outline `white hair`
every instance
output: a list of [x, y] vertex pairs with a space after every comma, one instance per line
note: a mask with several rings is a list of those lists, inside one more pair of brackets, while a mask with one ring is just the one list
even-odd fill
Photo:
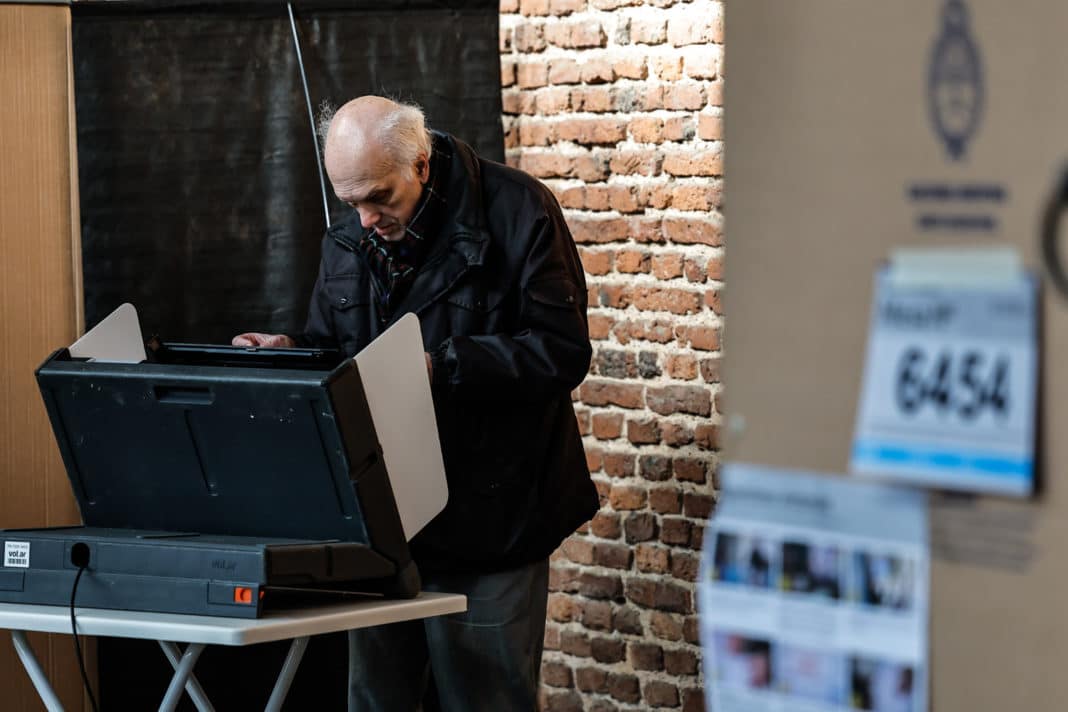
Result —
[[[369, 138], [373, 138], [383, 149], [392, 168], [405, 170], [414, 177], [414, 164], [421, 154], [429, 157], [432, 151], [432, 137], [426, 126], [425, 115], [421, 107], [413, 103], [408, 103], [392, 100], [395, 105], [394, 109], [388, 112]], [[325, 149], [326, 139], [337, 108], [325, 101], [320, 104], [316, 127], [321, 146]]]

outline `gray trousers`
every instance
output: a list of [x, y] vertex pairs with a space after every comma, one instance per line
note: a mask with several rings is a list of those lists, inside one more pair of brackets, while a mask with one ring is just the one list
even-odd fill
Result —
[[468, 600], [467, 612], [349, 631], [349, 712], [423, 712], [535, 711], [545, 625], [548, 578], [547, 559], [522, 568], [485, 575], [459, 574], [431, 574], [424, 576], [423, 590], [465, 594]]

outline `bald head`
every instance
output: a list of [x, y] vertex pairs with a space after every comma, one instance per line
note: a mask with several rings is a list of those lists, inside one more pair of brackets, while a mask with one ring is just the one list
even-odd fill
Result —
[[400, 239], [428, 178], [432, 140], [426, 129], [424, 115], [418, 107], [402, 104], [377, 96], [363, 96], [348, 102], [337, 111], [330, 123], [324, 150], [324, 165], [336, 195], [359, 212], [365, 228], [375, 228], [385, 239]]
[[426, 129], [424, 114], [417, 106], [401, 104], [380, 96], [363, 96], [350, 101], [338, 109], [330, 123], [324, 150], [326, 170], [332, 181], [375, 178], [397, 169], [414, 177], [414, 167], [420, 156], [428, 159], [431, 148], [431, 139]]

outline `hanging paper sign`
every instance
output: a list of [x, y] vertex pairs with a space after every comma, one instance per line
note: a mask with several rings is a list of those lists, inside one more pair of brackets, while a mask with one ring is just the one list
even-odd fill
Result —
[[850, 466], [857, 474], [881, 476], [941, 488], [1025, 496], [1033, 493], [1037, 367], [1037, 291], [1034, 279], [1019, 269], [1007, 279], [902, 279], [890, 268], [877, 275], [866, 362]]

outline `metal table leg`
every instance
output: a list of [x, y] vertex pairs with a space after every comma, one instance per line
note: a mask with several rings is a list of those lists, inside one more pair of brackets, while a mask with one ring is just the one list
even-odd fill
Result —
[[291, 646], [264, 712], [279, 712], [285, 699], [310, 638], [306, 636], [293, 639]]
[[[186, 682], [185, 689], [189, 694], [199, 712], [214, 712], [214, 708], [207, 697], [194, 674], [190, 673], [188, 681]], [[176, 672], [180, 664], [181, 653], [176, 644], [168, 641], [158, 641], [164, 653]]]
[[197, 660], [205, 648], [205, 644], [199, 643], [192, 643], [186, 649], [183, 655], [159, 708], [160, 712], [172, 712], [176, 707]]
[[60, 702], [35, 656], [33, 651], [23, 631], [12, 630], [11, 633], [15, 649], [36, 690], [48, 712], [63, 712], [63, 708]]

